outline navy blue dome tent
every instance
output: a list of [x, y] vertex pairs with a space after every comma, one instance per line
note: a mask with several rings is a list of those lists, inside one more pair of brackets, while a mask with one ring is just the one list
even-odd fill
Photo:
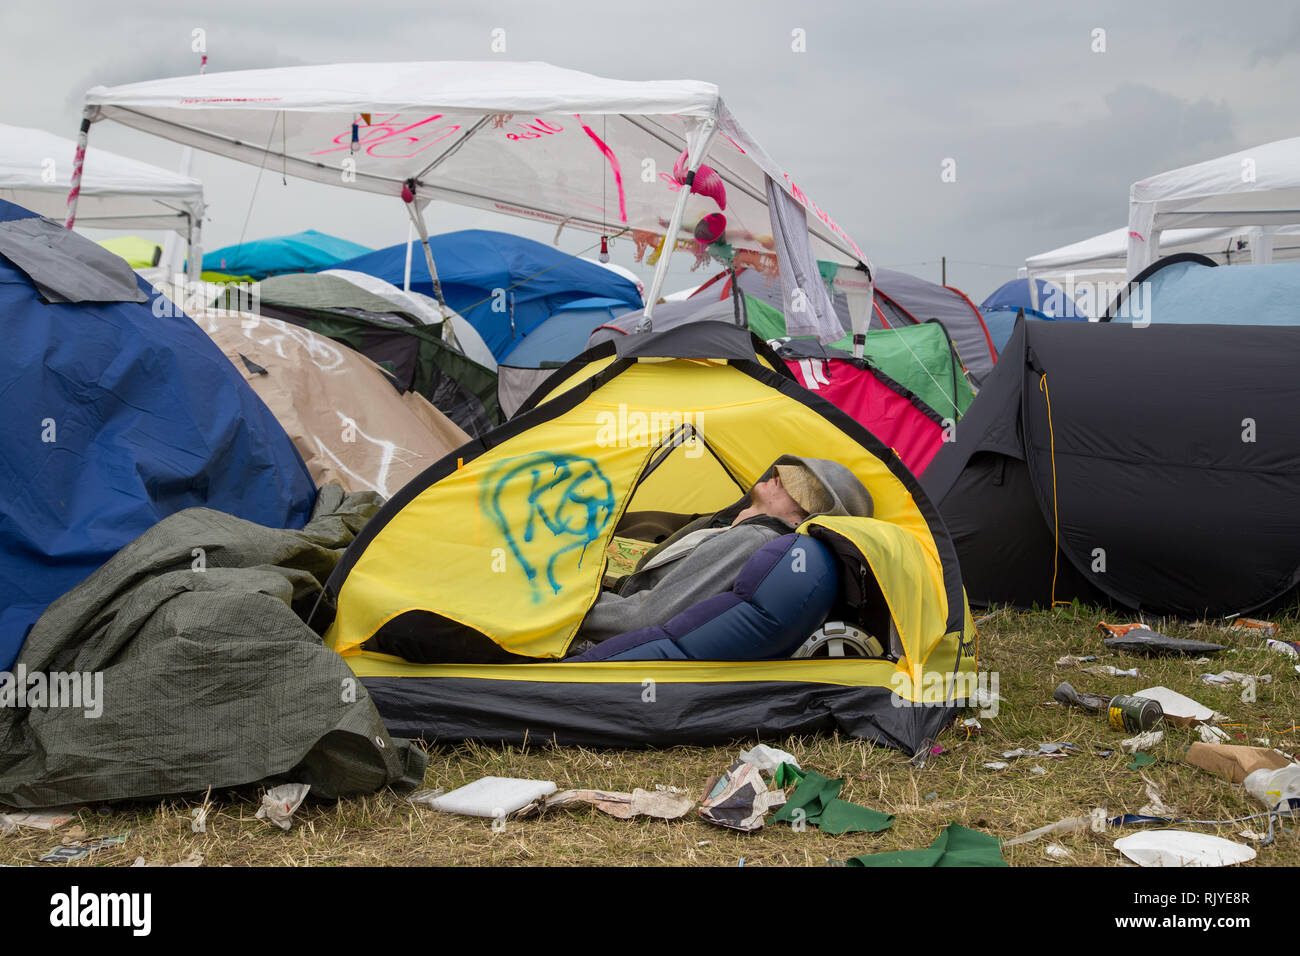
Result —
[[1000, 355], [1011, 335], [1017, 315], [1023, 311], [1025, 318], [1054, 321], [1089, 321], [1086, 312], [1058, 286], [1041, 279], [1035, 279], [1037, 286], [1037, 305], [1033, 302], [1028, 278], [1018, 278], [1005, 283], [986, 298], [980, 305], [988, 331]]
[[[634, 283], [612, 271], [533, 240], [489, 230], [465, 230], [428, 238], [445, 303], [474, 326], [498, 363], [509, 364], [511, 352], [553, 316], [582, 299], [613, 300], [599, 303], [600, 310], [623, 303], [629, 310], [642, 308], [642, 299]], [[405, 278], [406, 244], [397, 244], [339, 264], [335, 267], [374, 275], [400, 288]], [[417, 249], [411, 260], [410, 290], [433, 296], [433, 285], [424, 256]], [[580, 352], [587, 336], [572, 339]], [[596, 316], [586, 334], [603, 320]]]
[[0, 353], [0, 393], [6, 410], [0, 428], [0, 671], [12, 665], [30, 628], [47, 606], [162, 518], [187, 507], [204, 506], [275, 528], [299, 528], [307, 521], [316, 490], [305, 465], [282, 427], [209, 337], [193, 321], [147, 288], [121, 259], [87, 239], [12, 203], [0, 201], [0, 330], [6, 346]]

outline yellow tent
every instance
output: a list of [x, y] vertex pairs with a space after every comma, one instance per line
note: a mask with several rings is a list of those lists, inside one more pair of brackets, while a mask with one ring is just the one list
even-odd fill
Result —
[[[439, 739], [544, 740], [598, 745], [660, 744], [834, 729], [913, 751], [938, 730], [974, 681], [974, 632], [953, 547], [935, 509], [900, 460], [857, 423], [792, 380], [779, 360], [745, 331], [710, 321], [596, 346], [554, 375], [509, 423], [463, 446], [404, 487], [365, 528], [331, 577], [323, 604], [335, 613], [326, 638], [362, 678], [393, 733]], [[874, 517], [816, 517], [798, 530], [826, 542], [853, 573], [856, 625], [871, 626], [888, 650], [879, 658], [571, 663], [561, 660], [600, 590], [612, 541], [647, 512], [691, 517], [731, 505], [785, 453], [833, 459], [853, 470], [875, 499]]]

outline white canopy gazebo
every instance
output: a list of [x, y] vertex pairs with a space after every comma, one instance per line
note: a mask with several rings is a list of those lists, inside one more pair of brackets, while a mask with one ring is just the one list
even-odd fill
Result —
[[1172, 229], [1215, 228], [1250, 226], [1261, 228], [1258, 240], [1252, 245], [1254, 263], [1272, 262], [1272, 238], [1277, 227], [1300, 224], [1300, 136], [1255, 147], [1144, 179], [1131, 185], [1127, 239], [1127, 273], [1133, 278], [1162, 255], [1162, 233]]
[[[781, 273], [786, 289], [807, 289], [811, 325], [837, 323], [816, 266], [818, 258], [843, 264], [837, 285], [866, 299], [863, 320], [871, 313], [865, 257], [850, 237], [769, 157], [729, 112], [714, 84], [695, 81], [625, 81], [602, 78], [541, 63], [495, 61], [337, 64], [194, 75], [87, 91], [82, 136], [98, 121], [110, 120], [206, 151], [309, 180], [401, 198], [422, 240], [426, 240], [425, 208], [430, 200], [442, 200], [633, 241], [642, 255], [666, 242], [646, 297], [647, 324], [662, 289], [668, 259], [679, 246], [705, 255], [696, 238], [714, 213], [725, 217], [725, 243], [738, 264]], [[424, 250], [437, 291], [436, 269], [425, 241]]]
[[[1067, 291], [1095, 318], [1109, 304], [1105, 290], [1119, 291], [1127, 282], [1128, 229], [1122, 227], [1055, 249], [1027, 257], [1021, 275], [1054, 283]], [[1188, 252], [1203, 255], [1220, 265], [1246, 264], [1254, 261], [1263, 230], [1257, 226], [1218, 228], [1174, 229], [1161, 233], [1160, 240], [1160, 256]], [[1271, 252], [1273, 261], [1300, 261], [1300, 226], [1279, 227], [1273, 235]], [[1080, 289], [1089, 292], [1085, 300], [1074, 295], [1071, 289]]]
[[[200, 233], [204, 211], [203, 188], [200, 181], [103, 150], [91, 149], [86, 157], [87, 171], [80, 184], [78, 224], [88, 228], [136, 230], [165, 230], [177, 233], [189, 244], [192, 263], [201, 258]], [[61, 219], [66, 215], [77, 143], [39, 129], [0, 124], [0, 198], [20, 205], [44, 216]]]

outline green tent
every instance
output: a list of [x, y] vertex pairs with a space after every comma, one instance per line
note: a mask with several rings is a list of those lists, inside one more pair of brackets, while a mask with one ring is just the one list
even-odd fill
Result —
[[400, 391], [414, 390], [426, 398], [472, 437], [487, 431], [499, 421], [496, 373], [473, 361], [443, 340], [441, 325], [427, 324], [416, 310], [362, 288], [341, 275], [323, 274], [290, 274], [268, 278], [260, 283], [261, 315], [298, 324], [360, 352], [391, 373]]
[[[937, 319], [923, 323], [872, 330], [866, 333], [863, 357], [887, 376], [913, 393], [942, 417], [961, 418], [973, 399], [974, 391], [964, 372], [947, 332]], [[780, 310], [753, 295], [743, 294], [748, 325], [753, 332], [769, 342], [787, 339], [785, 317]], [[852, 334], [846, 334], [843, 338], [827, 347], [852, 354]]]
[[[960, 419], [974, 399], [974, 391], [964, 372], [945, 329], [936, 319], [916, 325], [867, 331], [863, 355], [866, 360], [912, 392], [942, 416]], [[847, 336], [830, 347], [852, 352], [852, 336]]]

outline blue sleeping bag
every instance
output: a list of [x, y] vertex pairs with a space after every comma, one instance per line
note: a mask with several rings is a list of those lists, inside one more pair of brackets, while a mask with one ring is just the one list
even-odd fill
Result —
[[825, 545], [808, 535], [790, 533], [765, 544], [745, 564], [730, 591], [710, 597], [673, 617], [665, 625], [638, 629], [608, 639], [571, 661], [636, 660], [751, 660], [789, 657], [826, 619], [840, 591], [840, 563]]

